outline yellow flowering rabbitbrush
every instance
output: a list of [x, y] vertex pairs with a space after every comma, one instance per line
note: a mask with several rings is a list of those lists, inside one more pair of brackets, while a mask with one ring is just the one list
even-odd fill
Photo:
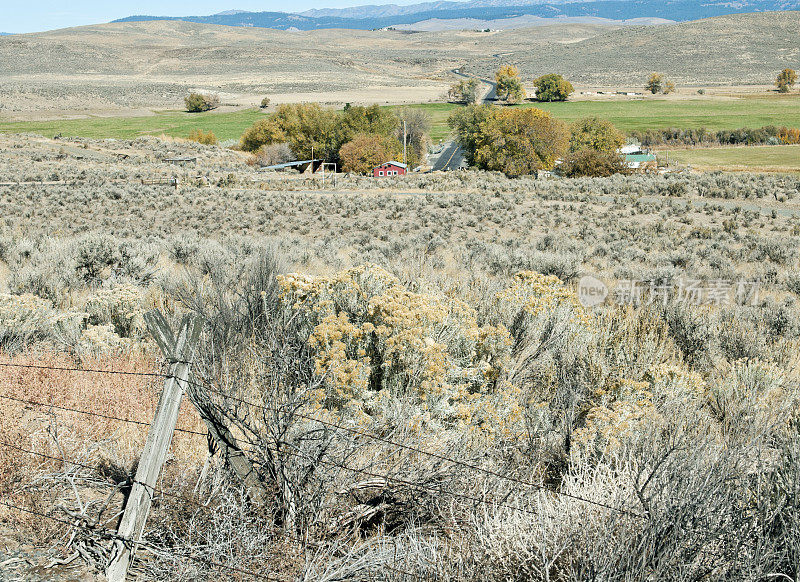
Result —
[[432, 422], [475, 425], [490, 431], [498, 430], [504, 419], [516, 420], [520, 417], [515, 390], [502, 379], [510, 353], [511, 338], [505, 326], [479, 326], [473, 309], [458, 299], [411, 292], [396, 278], [376, 265], [364, 265], [340, 273], [332, 277], [314, 277], [292, 274], [279, 278], [286, 307], [302, 312], [311, 326], [309, 344], [315, 354], [317, 372], [325, 377], [325, 391], [320, 405], [327, 408], [356, 408], [362, 411], [375, 411], [390, 398], [412, 401], [421, 411], [420, 418], [430, 418]]

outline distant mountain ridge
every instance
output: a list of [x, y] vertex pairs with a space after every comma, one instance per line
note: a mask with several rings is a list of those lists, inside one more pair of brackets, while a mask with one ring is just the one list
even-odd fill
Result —
[[707, 0], [703, 2], [696, 0], [546, 0], [470, 0], [466, 2], [441, 1], [429, 2], [407, 6], [387, 5], [374, 5], [337, 9], [316, 9], [298, 13], [276, 12], [250, 12], [234, 10], [207, 16], [164, 17], [144, 15], [132, 16], [114, 21], [121, 22], [160, 20], [179, 20], [199, 23], [234, 26], [308, 30], [328, 28], [359, 29], [365, 30], [412, 24], [423, 21], [467, 19], [485, 21], [517, 18], [523, 16], [536, 16], [541, 18], [590, 17], [621, 21], [643, 18], [688, 21], [739, 13], [792, 10], [800, 10], [800, 0]]

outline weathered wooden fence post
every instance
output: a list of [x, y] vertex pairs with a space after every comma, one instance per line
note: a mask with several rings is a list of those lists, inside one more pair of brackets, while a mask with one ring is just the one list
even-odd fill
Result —
[[176, 337], [163, 315], [156, 311], [145, 314], [146, 325], [170, 364], [169, 370], [139, 463], [135, 479], [117, 533], [120, 539], [115, 541], [106, 571], [108, 582], [124, 582], [135, 550], [135, 544], [142, 536], [151, 505], [154, 488], [168, 454], [177, 420], [184, 389], [189, 378], [191, 361], [198, 343], [202, 324], [198, 317], [184, 316]]

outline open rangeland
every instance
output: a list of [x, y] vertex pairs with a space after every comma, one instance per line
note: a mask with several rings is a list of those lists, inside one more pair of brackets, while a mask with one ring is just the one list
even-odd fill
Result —
[[265, 94], [275, 102], [312, 101], [332, 103], [408, 103], [439, 100], [455, 77], [450, 71], [457, 68], [487, 78], [503, 63], [516, 63], [527, 81], [545, 73], [560, 72], [580, 87], [641, 87], [649, 73], [660, 70], [680, 86], [763, 85], [771, 83], [778, 71], [797, 58], [798, 11], [730, 16], [667, 26], [621, 28], [572, 24], [493, 32], [455, 31], [429, 32], [327, 30], [296, 32], [203, 25], [181, 22], [147, 22], [107, 24], [0, 38], [0, 115], [7, 120], [38, 120], [124, 111], [135, 114], [148, 109], [174, 109], [181, 106], [183, 95], [192, 90], [219, 92], [223, 103], [244, 107], [257, 105]]
[[[791, 175], [713, 174], [561, 180], [510, 179], [486, 171], [412, 176], [399, 180], [342, 177], [324, 190], [320, 179], [256, 171], [240, 152], [148, 137], [135, 140], [52, 140], [28, 136], [0, 136], [0, 184], [0, 218], [0, 496], [1, 575], [63, 580], [72, 555], [70, 575], [85, 581], [102, 568], [163, 378], [165, 369], [142, 316], [155, 307], [174, 323], [188, 313], [202, 318], [203, 331], [169, 460], [153, 494], [155, 499], [134, 570], [144, 580], [204, 580], [266, 576], [277, 581], [577, 579], [749, 579], [796, 572], [800, 441], [797, 435], [800, 268], [800, 178]], [[239, 451], [254, 470], [246, 487], [224, 453]], [[204, 435], [207, 425], [231, 431], [211, 448]], [[188, 166], [172, 166], [162, 160], [178, 155], [198, 159]], [[593, 295], [578, 294], [579, 280], [590, 274]], [[155, 179], [178, 178], [178, 186], [149, 185]]]
[[[354, 174], [310, 175], [264, 171], [249, 153], [184, 140], [200, 128], [230, 143], [280, 103], [311, 101], [340, 110], [347, 102], [419, 107], [431, 115], [433, 140], [451, 138], [446, 119], [458, 106], [441, 102], [449, 85], [465, 73], [488, 79], [501, 64], [518, 64], [525, 84], [542, 73], [562, 72], [580, 89], [570, 102], [540, 105], [565, 122], [596, 115], [629, 132], [667, 128], [721, 130], [800, 125], [797, 94], [777, 95], [767, 85], [798, 57], [799, 12], [740, 15], [658, 27], [563, 25], [503, 31], [280, 31], [160, 22], [124, 23], [0, 37], [0, 520], [0, 580], [98, 582], [115, 551], [136, 547], [131, 573], [139, 580], [319, 582], [658, 580], [797, 580], [800, 573], [800, 174], [798, 146], [686, 149], [664, 145], [673, 161], [719, 172], [541, 179], [474, 170], [375, 179]], [[148, 485], [143, 446], [165, 385], [184, 395], [163, 468]], [[591, 88], [639, 89], [654, 70], [679, 84], [677, 94], [655, 97], [596, 97]], [[141, 541], [118, 535], [122, 512], [136, 505], [137, 491], [153, 502]], [[188, 91], [216, 92], [222, 107], [199, 115], [180, 111]], [[197, 321], [196, 350], [171, 352], [173, 328]], [[347, 118], [321, 112], [329, 129]]]

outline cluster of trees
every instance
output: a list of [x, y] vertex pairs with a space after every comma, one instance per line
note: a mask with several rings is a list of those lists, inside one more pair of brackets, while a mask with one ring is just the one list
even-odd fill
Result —
[[608, 175], [625, 171], [626, 166], [617, 151], [626, 139], [610, 122], [594, 118], [583, 119], [570, 126], [539, 109], [502, 109], [484, 105], [471, 105], [450, 114], [449, 123], [454, 130], [470, 164], [482, 169], [502, 172], [510, 177], [534, 174], [541, 170], [552, 170], [557, 161], [563, 159], [562, 169], [572, 176], [583, 175]]
[[784, 93], [789, 92], [797, 81], [797, 74], [795, 70], [788, 68], [786, 68], [777, 76], [775, 84], [779, 92]]
[[[497, 99], [508, 104], [514, 104], [526, 99], [526, 93], [517, 68], [513, 65], [508, 64], [501, 67], [495, 74]], [[546, 74], [534, 80], [533, 83], [536, 88], [536, 100], [544, 102], [565, 101], [575, 91], [571, 83], [558, 74]], [[448, 92], [448, 101], [464, 104], [474, 104], [478, 99], [478, 90], [481, 83], [476, 79], [464, 79], [451, 86]]]
[[369, 172], [374, 166], [391, 159], [402, 160], [404, 129], [406, 133], [406, 161], [411, 166], [418, 164], [424, 156], [428, 143], [429, 120], [425, 113], [416, 109], [404, 109], [397, 112], [377, 106], [346, 106], [342, 112], [324, 108], [317, 104], [282, 104], [270, 118], [259, 120], [244, 133], [240, 141], [241, 150], [258, 154], [261, 149], [280, 144], [285, 144], [281, 149], [271, 148], [268, 156], [266, 151], [259, 157], [270, 158], [277, 152], [285, 153], [288, 147], [295, 159], [306, 159], [317, 158], [338, 164], [343, 171], [358, 172]]
[[478, 98], [478, 91], [480, 84], [478, 80], [474, 78], [464, 79], [453, 85], [452, 85], [448, 91], [448, 100], [455, 103], [465, 104], [472, 104], [476, 102]]
[[645, 146], [678, 145], [762, 145], [796, 144], [800, 142], [800, 130], [784, 127], [766, 126], [758, 129], [746, 128], [714, 131], [703, 128], [695, 129], [683, 129], [673, 128], [631, 132], [630, 136]]
[[220, 106], [220, 101], [219, 96], [212, 94], [191, 93], [184, 98], [186, 110], [191, 113], [202, 112], [212, 110]]
[[649, 91], [653, 94], [661, 93], [666, 94], [673, 93], [676, 89], [675, 84], [664, 76], [662, 73], [652, 73], [649, 77], [645, 87]]

